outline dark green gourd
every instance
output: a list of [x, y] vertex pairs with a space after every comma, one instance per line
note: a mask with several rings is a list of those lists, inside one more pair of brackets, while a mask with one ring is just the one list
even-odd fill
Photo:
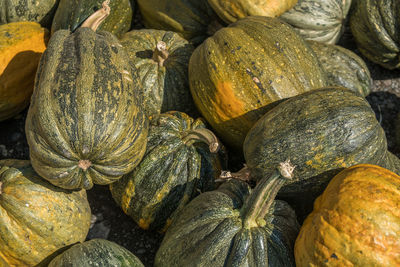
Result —
[[274, 199], [277, 192], [282, 185], [291, 179], [292, 166], [285, 161], [271, 176], [263, 178], [253, 191], [245, 182], [234, 179], [229, 180], [214, 191], [202, 193], [188, 204], [173, 221], [164, 238], [156, 255], [155, 266], [259, 266], [283, 266], [287, 267], [295, 266], [293, 251], [294, 242], [299, 230], [299, 226], [294, 212], [286, 202]]
[[135, 168], [145, 152], [148, 123], [141, 102], [141, 86], [136, 75], [136, 70], [130, 65], [128, 56], [122, 46], [113, 34], [105, 31], [95, 32], [96, 28], [107, 15], [110, 9], [106, 5], [86, 20], [82, 26], [73, 33], [68, 30], [58, 30], [52, 37], [47, 48], [40, 61], [33, 94], [26, 122], [26, 132], [32, 166], [41, 176], [57, 186], [70, 189], [77, 188], [89, 189], [95, 184], [109, 184]]

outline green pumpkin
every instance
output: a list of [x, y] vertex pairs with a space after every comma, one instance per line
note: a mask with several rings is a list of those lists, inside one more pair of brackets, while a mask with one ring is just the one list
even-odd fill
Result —
[[260, 17], [246, 17], [220, 30], [197, 47], [191, 57], [189, 64], [189, 80], [190, 88], [195, 104], [202, 115], [224, 142], [240, 151], [247, 132], [253, 125], [275, 102], [325, 85], [325, 76], [315, 55], [303, 39], [288, 25], [279, 19], [259, 16]]
[[219, 177], [224, 162], [220, 159], [216, 153], [220, 145], [214, 134], [209, 130], [205, 128], [204, 122], [200, 119], [195, 120], [181, 112], [167, 112], [154, 117], [150, 123], [147, 148], [144, 158], [132, 173], [126, 175], [116, 182], [110, 185], [112, 196], [125, 213], [132, 217], [137, 224], [143, 229], [166, 230], [175, 214], [180, 210], [192, 199], [200, 193], [214, 189], [214, 179]]
[[[51, 34], [60, 29], [67, 29], [74, 31], [92, 14], [94, 10], [101, 8], [103, 0], [87, 0], [83, 1], [79, 0], [60, 0], [60, 2], [54, 17], [51, 28]], [[110, 15], [107, 17], [98, 29], [111, 32], [118, 37], [130, 29], [133, 15], [133, 8], [131, 5], [130, 0], [111, 0], [109, 3], [111, 11]]]
[[291, 176], [290, 168], [284, 167], [272, 175], [261, 180], [254, 190], [251, 190], [247, 184], [241, 181], [232, 179], [220, 186], [217, 190], [203, 193], [189, 203], [179, 214], [166, 233], [155, 258], [155, 266], [257, 266], [295, 266], [293, 251], [294, 242], [299, 230], [299, 226], [294, 212], [286, 202], [274, 199], [279, 189]]
[[31, 102], [26, 121], [26, 134], [33, 167], [41, 176], [57, 186], [70, 189], [79, 188], [89, 189], [95, 184], [108, 184], [117, 180], [125, 174], [133, 170], [140, 161], [145, 151], [148, 124], [141, 102], [141, 86], [136, 75], [136, 70], [130, 65], [128, 56], [122, 46], [113, 34], [105, 31], [96, 32], [90, 26], [99, 24], [98, 20], [106, 17], [107, 9], [101, 9], [88, 19], [83, 26], [72, 33], [68, 30], [59, 30], [52, 37], [47, 48], [40, 61]]
[[144, 94], [144, 106], [149, 116], [172, 110], [185, 112], [191, 115], [195, 115], [195, 110], [188, 83], [188, 66], [190, 57], [194, 49], [191, 44], [176, 33], [168, 31], [142, 29], [144, 30], [133, 30], [123, 35], [120, 41], [129, 55], [131, 62], [138, 71], [138, 75], [143, 86]]
[[78, 267], [101, 266], [135, 267], [145, 267], [138, 257], [125, 248], [111, 241], [103, 239], [93, 239], [82, 243], [77, 243], [56, 257], [49, 263], [48, 267]]
[[290, 10], [280, 16], [285, 21], [292, 25], [301, 36], [307, 40], [312, 40], [330, 44], [334, 44], [338, 42], [344, 30], [346, 20], [352, 1], [350, 0], [299, 0], [297, 4]]
[[400, 19], [400, 2], [397, 0], [364, 0], [362, 1], [357, 1], [350, 17], [350, 23], [351, 31], [357, 44], [359, 51], [366, 57], [373, 62], [379, 64], [388, 69], [400, 68], [400, 41], [399, 37]]
[[326, 73], [328, 86], [341, 86], [349, 89], [365, 97], [371, 92], [372, 84], [372, 79], [368, 68], [364, 61], [357, 55], [353, 52], [341, 46], [328, 44], [315, 41], [308, 41], [308, 43], [318, 58], [321, 63], [321, 66]]
[[77, 242], [84, 241], [88, 233], [91, 219], [91, 213], [85, 190], [71, 191], [58, 188], [43, 180], [32, 168], [29, 161], [9, 159], [0, 161], [0, 266], [8, 266], [1, 264], [3, 260], [11, 266], [34, 266], [60, 248]]

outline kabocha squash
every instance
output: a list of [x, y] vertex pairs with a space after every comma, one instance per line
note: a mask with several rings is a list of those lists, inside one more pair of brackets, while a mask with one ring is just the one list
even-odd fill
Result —
[[155, 258], [155, 266], [278, 266], [294, 266], [293, 246], [299, 227], [294, 212], [286, 202], [274, 199], [277, 192], [282, 185], [291, 178], [292, 166], [285, 164], [272, 175], [261, 180], [254, 190], [250, 189], [246, 183], [233, 179], [221, 185], [217, 190], [203, 193], [190, 202], [178, 215], [166, 233]]
[[60, 248], [77, 242], [84, 241], [89, 230], [91, 216], [90, 207], [84, 190], [76, 191], [68, 191], [56, 187], [41, 178], [33, 169], [28, 161], [16, 160], [1, 160], [0, 165], [0, 259], [6, 262], [11, 266], [34, 266]]
[[201, 119], [193, 119], [181, 112], [168, 112], [154, 117], [150, 123], [147, 149], [143, 159], [133, 172], [123, 177], [110, 185], [112, 196], [125, 213], [132, 217], [139, 226], [144, 229], [160, 230], [165, 231], [173, 217], [180, 210], [192, 199], [201, 192], [209, 191], [214, 189], [214, 180], [220, 176], [221, 168], [225, 166], [223, 158], [219, 158], [217, 151], [221, 145], [213, 133], [207, 129]]
[[144, 97], [144, 105], [148, 115], [153, 115], [172, 110], [179, 111], [194, 115], [195, 110], [188, 83], [188, 66], [190, 57], [194, 49], [194, 47], [176, 33], [168, 31], [142, 29], [144, 30], [133, 30], [123, 35], [120, 41], [129, 55], [131, 61], [138, 71], [138, 75], [143, 85]]
[[97, 11], [78, 29], [73, 34], [68, 30], [59, 30], [52, 37], [46, 50], [41, 59], [36, 78], [36, 82], [26, 122], [26, 134], [33, 167], [41, 176], [56, 185], [65, 188], [91, 188], [94, 184], [109, 184], [134, 169], [141, 159], [145, 151], [148, 125], [146, 116], [141, 105], [141, 86], [136, 75], [136, 70], [130, 65], [128, 55], [113, 34], [105, 31], [95, 32], [95, 28], [110, 10], [105, 6]]
[[[60, 29], [67, 29], [74, 31], [82, 24], [84, 20], [92, 14], [94, 9], [98, 9], [101, 8], [103, 0], [87, 0], [83, 1], [77, 0], [61, 0], [54, 16], [51, 28], [51, 34]], [[131, 5], [130, 0], [111, 0], [109, 2], [110, 8], [113, 12], [107, 17], [99, 27], [98, 30], [109, 31], [118, 37], [130, 29], [133, 15], [133, 8]]]
[[350, 17], [350, 27], [358, 48], [361, 53], [370, 60], [388, 69], [400, 68], [400, 42], [399, 37], [400, 19], [400, 2], [397, 0], [365, 0], [363, 1], [357, 1]]
[[313, 211], [305, 221], [296, 240], [295, 249], [296, 267], [307, 266], [400, 266], [400, 215], [399, 211], [400, 199], [400, 177], [394, 173], [375, 165], [362, 164], [345, 169], [334, 177], [322, 195], [316, 199]]
[[253, 0], [208, 0], [209, 4], [222, 20], [229, 24], [247, 16], [261, 16], [276, 17], [280, 15], [290, 9], [296, 4], [298, 0], [269, 0], [265, 1]]
[[21, 111], [28, 106], [33, 89], [36, 70], [41, 56], [46, 47], [48, 40], [48, 33], [47, 29], [43, 28], [37, 22], [16, 22], [0, 25], [0, 121], [10, 118], [16, 115]]
[[51, 267], [62, 267], [66, 266], [75, 267], [104, 266], [139, 267], [144, 267], [141, 261], [133, 253], [121, 246], [111, 241], [103, 239], [94, 239], [81, 243], [77, 243], [53, 259], [48, 266]]
[[342, 86], [360, 94], [360, 95], [365, 97], [371, 92], [372, 84], [372, 79], [368, 68], [364, 61], [357, 55], [353, 52], [341, 46], [328, 44], [315, 41], [308, 41], [308, 43], [318, 58], [321, 63], [321, 66], [326, 74], [328, 86]]
[[254, 123], [268, 110], [273, 102], [305, 92], [325, 85], [325, 78], [318, 61], [306, 42], [289, 26], [278, 18], [261, 17], [246, 17], [217, 32], [197, 47], [191, 57], [189, 64], [189, 79], [190, 89], [195, 103], [201, 114], [225, 143], [237, 149], [241, 149], [245, 136]]
[[349, 12], [352, 1], [348, 0], [299, 0], [297, 4], [290, 10], [281, 15], [280, 18], [292, 25], [299, 34], [308, 40], [312, 40], [330, 44], [336, 44], [344, 31], [346, 19]]
[[167, 1], [159, 0], [136, 0], [142, 16], [144, 25], [148, 28], [153, 29], [163, 30], [176, 32], [186, 39], [190, 41], [194, 44], [199, 44], [214, 31], [213, 26], [215, 23], [216, 16], [211, 7], [208, 5], [207, 0], [171, 0]]

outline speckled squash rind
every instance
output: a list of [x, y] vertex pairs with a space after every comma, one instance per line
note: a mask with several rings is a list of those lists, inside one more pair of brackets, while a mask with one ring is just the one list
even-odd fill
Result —
[[[190, 57], [193, 52], [194, 48], [189, 42], [176, 33], [168, 31], [142, 29], [144, 30], [133, 30], [125, 34], [121, 37], [120, 41], [126, 50], [132, 63], [138, 71], [138, 75], [143, 86], [144, 101], [144, 105], [148, 115], [150, 116], [173, 110], [184, 112], [193, 116], [196, 112], [190, 91], [188, 81], [188, 66]], [[165, 44], [161, 51], [157, 49], [157, 45], [161, 43]], [[156, 53], [165, 53], [158, 57]]]
[[27, 160], [0, 160], [0, 258], [5, 261], [11, 266], [34, 266], [58, 249], [73, 243], [84, 241], [89, 230], [91, 213], [85, 190], [71, 191], [58, 188], [43, 180], [33, 169]]
[[125, 213], [132, 217], [141, 228], [146, 229], [165, 231], [175, 214], [180, 210], [192, 199], [200, 193], [214, 189], [214, 180], [220, 176], [221, 168], [225, 167], [224, 160], [219, 158], [218, 154], [211, 152], [208, 143], [213, 140], [198, 139], [196, 131], [202, 131], [206, 134], [213, 135], [205, 127], [204, 122], [200, 119], [195, 120], [180, 112], [167, 112], [154, 117], [150, 123], [147, 149], [142, 161], [132, 173], [126, 175], [110, 185], [112, 196]]
[[368, 68], [364, 61], [357, 55], [353, 52], [341, 46], [328, 44], [315, 41], [308, 41], [308, 43], [320, 61], [322, 67], [326, 74], [328, 86], [341, 86], [349, 89], [365, 97], [371, 92], [372, 84], [372, 79]]
[[305, 221], [296, 240], [295, 249], [296, 266], [300, 267], [307, 266], [377, 266], [388, 267], [400, 265], [400, 214], [398, 208], [400, 204], [400, 177], [394, 173], [375, 165], [363, 164], [345, 169], [333, 178], [324, 192], [316, 201], [312, 212]]
[[301, 36], [307, 40], [312, 40], [331, 44], [335, 44], [340, 38], [344, 30], [344, 27], [346, 20], [352, 1], [350, 0], [299, 0], [297, 4], [290, 10], [281, 15], [280, 18], [292, 25]]
[[35, 75], [40, 58], [43, 52], [46, 48], [49, 36], [47, 29], [43, 28], [37, 22], [14, 22], [9, 24], [0, 25], [0, 121], [10, 118], [16, 115], [28, 106], [33, 89]]
[[196, 48], [189, 62], [189, 82], [191, 91], [195, 104], [202, 115], [225, 143], [241, 151], [241, 149], [245, 136], [252, 126], [276, 101], [296, 95], [325, 85], [325, 77], [317, 59], [312, 51], [302, 38], [288, 25], [277, 18], [260, 17], [246, 17], [220, 30]]
[[95, 266], [107, 266], [130, 267], [144, 267], [144, 266], [140, 259], [128, 250], [114, 242], [103, 239], [91, 239], [91, 240], [81, 243], [76, 244], [71, 247], [53, 259], [48, 266], [53, 267], [68, 266], [72, 267]]

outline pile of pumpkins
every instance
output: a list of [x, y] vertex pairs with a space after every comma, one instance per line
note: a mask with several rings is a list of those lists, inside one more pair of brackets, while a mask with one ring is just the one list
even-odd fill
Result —
[[[343, 33], [347, 19], [360, 52], [371, 61], [388, 69], [400, 68], [400, 3], [396, 0], [289, 0], [263, 1], [241, 0], [112, 0], [46, 0], [24, 1], [9, 0], [0, 2], [0, 121], [12, 118], [29, 106], [25, 129], [31, 160], [8, 159], [0, 161], [0, 266], [143, 266], [139, 259], [126, 249], [110, 241], [99, 239], [85, 241], [91, 222], [91, 213], [86, 193], [94, 184], [108, 185], [117, 204], [143, 229], [165, 233], [155, 259], [156, 266], [399, 266], [400, 259], [400, 159], [388, 151], [385, 134], [364, 96], [370, 93], [372, 82], [367, 66], [359, 56], [336, 44]], [[228, 155], [243, 158], [244, 167], [235, 172], [228, 171]], [[133, 11], [136, 3], [146, 29], [132, 30]], [[314, 203], [313, 210], [300, 226], [297, 214], [302, 212], [300, 203]]]

